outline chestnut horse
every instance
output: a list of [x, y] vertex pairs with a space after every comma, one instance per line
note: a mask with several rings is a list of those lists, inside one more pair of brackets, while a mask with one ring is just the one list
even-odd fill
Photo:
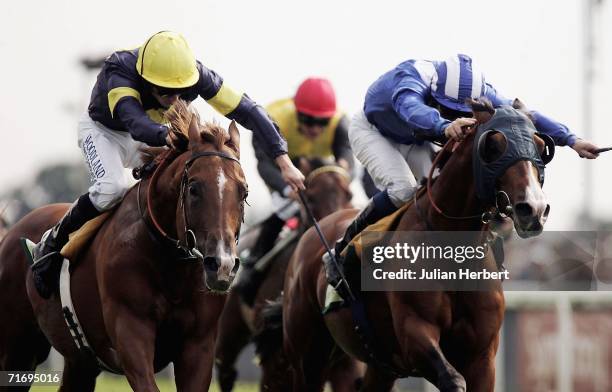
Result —
[[[201, 125], [198, 117], [181, 102], [169, 113], [173, 128], [183, 132], [185, 150], [165, 150], [156, 156], [157, 168], [154, 174], [130, 190], [119, 207], [113, 211], [71, 269], [71, 292], [76, 313], [89, 345], [104, 364], [125, 374], [134, 391], [158, 391], [153, 374], [173, 362], [177, 391], [205, 391], [210, 385], [218, 320], [225, 302], [225, 294], [237, 270], [236, 243], [243, 216], [243, 206], [247, 193], [245, 178], [239, 162], [239, 131], [233, 122], [228, 131], [214, 124]], [[0, 370], [32, 370], [46, 358], [51, 344], [66, 358], [60, 391], [93, 391], [99, 368], [95, 358], [78, 350], [63, 318], [58, 294], [45, 301], [38, 296], [23, 252], [19, 244], [20, 236], [39, 240], [43, 232], [55, 224], [68, 208], [67, 204], [53, 204], [33, 211], [13, 226], [0, 246], [0, 312], [3, 326], [0, 330]]]
[[[325, 248], [312, 228], [303, 235], [289, 264], [285, 281], [282, 309], [284, 350], [293, 368], [293, 392], [321, 390], [328, 357], [336, 345], [352, 356], [368, 363], [362, 389], [368, 391], [391, 391], [396, 378], [410, 376], [424, 377], [443, 391], [494, 391], [495, 359], [504, 312], [504, 298], [500, 282], [495, 280], [489, 291], [429, 291], [425, 292], [407, 291], [360, 291], [358, 284], [352, 288], [362, 302], [371, 332], [368, 347], [356, 332], [352, 311], [345, 307], [322, 316], [328, 283], [321, 260]], [[494, 160], [506, 151], [507, 139], [497, 131], [484, 134], [482, 150], [474, 148], [475, 137], [473, 132], [450, 153], [445, 148], [442, 152], [448, 159], [429, 192], [419, 192], [416, 203], [409, 207], [399, 219], [396, 231], [415, 231], [432, 230], [483, 232], [481, 215], [486, 207], [476, 195], [473, 161], [484, 157], [475, 155], [478, 150], [488, 159]], [[516, 229], [522, 236], [535, 235], [541, 232], [549, 209], [542, 191], [537, 167], [529, 159], [518, 159], [496, 178], [495, 190], [506, 193]], [[329, 244], [341, 236], [357, 211], [346, 210], [330, 215], [319, 223]], [[485, 124], [496, 113], [492, 106], [473, 102], [474, 114], [480, 124]], [[535, 154], [543, 154], [545, 142], [533, 134]], [[488, 270], [498, 271], [490, 251], [484, 264]], [[526, 121], [525, 115], [511, 108], [507, 108], [515, 115]], [[507, 119], [507, 125], [515, 127], [515, 117]]]
[[[276, 299], [282, 291], [286, 267], [297, 243], [297, 239], [290, 243], [269, 261], [269, 268], [259, 289], [252, 308], [241, 302], [238, 293], [232, 291], [228, 296], [228, 300], [221, 317], [218, 340], [216, 350], [215, 365], [221, 391], [227, 392], [232, 390], [237, 374], [235, 362], [240, 353], [250, 341], [253, 334], [261, 328], [261, 309], [269, 301]], [[339, 166], [318, 158], [309, 159], [300, 158], [294, 163], [306, 177], [305, 197], [315, 218], [320, 219], [341, 209], [351, 208], [350, 174]], [[355, 378], [359, 376], [345, 367], [354, 365], [349, 360], [341, 363], [346, 366], [335, 373], [331, 380], [334, 391], [342, 390], [342, 386], [346, 384], [344, 376]], [[262, 389], [273, 391], [279, 383], [278, 377], [269, 377], [273, 369], [264, 369], [261, 381]], [[310, 220], [302, 208], [299, 231], [300, 235], [310, 226]], [[265, 368], [270, 365], [265, 360], [259, 364]]]

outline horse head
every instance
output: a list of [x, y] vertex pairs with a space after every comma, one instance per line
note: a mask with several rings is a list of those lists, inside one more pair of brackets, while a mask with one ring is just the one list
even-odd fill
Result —
[[473, 150], [473, 170], [476, 186], [476, 194], [480, 201], [490, 205], [495, 205], [499, 212], [512, 218], [517, 233], [524, 238], [540, 234], [550, 211], [550, 207], [542, 190], [544, 179], [544, 166], [551, 160], [554, 153], [554, 142], [548, 136], [539, 134], [521, 102], [516, 100], [513, 107], [507, 106], [495, 109], [487, 101], [472, 101], [472, 110], [479, 124], [474, 134]]
[[295, 164], [306, 177], [306, 183], [305, 197], [313, 213], [315, 219], [319, 220], [336, 211], [347, 208], [351, 208], [352, 193], [349, 188], [351, 180], [351, 175], [346, 169], [327, 159], [315, 158], [307, 158], [301, 157], [296, 160]]
[[207, 287], [214, 291], [225, 291], [230, 287], [239, 265], [237, 254], [237, 242], [244, 213], [244, 205], [248, 190], [244, 174], [239, 161], [239, 130], [233, 121], [227, 131], [215, 124], [201, 124], [197, 114], [189, 110], [184, 102], [180, 101], [168, 113], [168, 118], [179, 139], [186, 142], [175, 143], [184, 149], [173, 163], [176, 167], [171, 182], [180, 189], [175, 214], [175, 224], [178, 240], [186, 244], [198, 257], [203, 263], [204, 279]]

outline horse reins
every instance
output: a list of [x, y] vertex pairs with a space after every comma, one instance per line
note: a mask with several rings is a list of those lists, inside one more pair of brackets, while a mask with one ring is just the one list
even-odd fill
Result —
[[[439, 214], [448, 219], [455, 220], [468, 220], [480, 218], [482, 223], [487, 223], [497, 214], [503, 217], [512, 214], [512, 209], [509, 197], [505, 191], [498, 191], [497, 195], [502, 194], [505, 198], [507, 203], [506, 207], [502, 210], [499, 205], [497, 196], [495, 206], [490, 209], [478, 214], [463, 216], [454, 216], [446, 214], [436, 203], [433, 197], [432, 190], [433, 174], [439, 163], [443, 155], [443, 153], [454, 141], [449, 139], [442, 147], [442, 148], [436, 156], [429, 171], [426, 183], [426, 191], [428, 199], [433, 209]], [[415, 196], [414, 203], [418, 210], [417, 199]]]
[[[197, 239], [193, 230], [189, 228], [185, 206], [185, 188], [187, 187], [188, 175], [188, 170], [195, 161], [200, 158], [214, 156], [234, 161], [240, 165], [240, 161], [236, 158], [226, 153], [214, 151], [196, 152], [192, 153], [191, 157], [185, 162], [183, 174], [180, 183], [179, 200], [184, 222], [184, 230], [185, 246], [181, 244], [181, 240], [172, 237], [162, 228], [154, 214], [152, 207], [152, 191], [157, 182], [160, 174], [163, 170], [171, 162], [171, 158], [174, 154], [175, 150], [169, 150], [163, 158], [155, 170], [148, 184], [146, 197], [147, 205], [147, 211], [154, 229], [160, 234], [163, 239], [182, 251], [188, 256], [187, 258], [203, 259], [203, 256], [197, 247]], [[137, 198], [139, 213], [147, 225], [147, 222], [142, 214], [140, 210], [140, 183], [139, 181]], [[236, 235], [236, 242], [238, 239], [238, 235]]]
[[330, 246], [327, 241], [310, 207], [302, 190], [298, 190], [298, 194], [308, 216], [312, 222], [315, 229], [321, 241], [325, 248], [326, 252], [330, 258], [330, 260], [336, 268], [336, 270], [341, 277], [340, 282], [343, 283], [352, 301], [354, 301], [355, 297], [341, 268], [338, 267], [337, 261]]

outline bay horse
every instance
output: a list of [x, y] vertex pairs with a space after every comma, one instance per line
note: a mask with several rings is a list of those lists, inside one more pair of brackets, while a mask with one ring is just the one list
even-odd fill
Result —
[[[197, 115], [189, 110], [184, 102], [179, 102], [169, 113], [168, 118], [184, 140], [185, 150], [165, 149], [157, 155], [155, 173], [131, 188], [118, 208], [114, 210], [76, 262], [71, 265], [71, 292], [75, 309], [84, 334], [97, 358], [110, 368], [125, 374], [134, 391], [158, 391], [153, 374], [173, 362], [177, 391], [204, 391], [210, 386], [218, 320], [224, 305], [227, 291], [237, 270], [236, 243], [243, 217], [247, 186], [239, 160], [239, 132], [233, 121], [228, 131], [215, 124], [201, 124]], [[77, 348], [63, 318], [59, 295], [55, 294], [48, 300], [43, 300], [36, 291], [24, 253], [18, 244], [20, 236], [38, 240], [44, 231], [53, 226], [69, 207], [65, 204], [53, 204], [34, 210], [13, 226], [0, 246], [0, 317], [3, 321], [0, 331], [0, 369], [29, 371], [45, 360], [52, 345], [65, 359], [60, 391], [93, 391], [100, 370], [96, 360]]]
[[[338, 346], [350, 355], [368, 363], [362, 386], [363, 391], [391, 391], [396, 378], [410, 376], [424, 377], [443, 391], [494, 391], [495, 359], [504, 312], [504, 298], [500, 282], [495, 280], [488, 291], [382, 291], [360, 291], [358, 283], [353, 288], [362, 302], [371, 331], [369, 342], [375, 346], [366, 347], [356, 331], [352, 311], [345, 307], [322, 316], [328, 284], [321, 260], [324, 250], [321, 240], [312, 228], [303, 235], [288, 266], [282, 302], [283, 345], [293, 370], [293, 392], [321, 390], [329, 354]], [[476, 176], [473, 171], [473, 161], [484, 157], [476, 155], [479, 150], [486, 159], [495, 159], [503, 153], [510, 141], [496, 131], [485, 133], [482, 150], [474, 148], [475, 137], [473, 132], [458, 145], [451, 155], [446, 148], [440, 153], [448, 159], [428, 192], [419, 192], [414, 202], [398, 219], [397, 231], [417, 231], [434, 230], [483, 232], [482, 211], [486, 207], [475, 194]], [[542, 231], [549, 209], [542, 191], [538, 170], [532, 161], [518, 159], [495, 180], [496, 190], [506, 192], [517, 232], [522, 236], [536, 235]], [[343, 210], [320, 221], [320, 225], [327, 242], [331, 243], [343, 235], [346, 227], [357, 214], [357, 210]], [[486, 124], [496, 111], [490, 104], [472, 102], [472, 109], [479, 124]], [[544, 154], [545, 142], [534, 134], [536, 153]], [[485, 266], [488, 270], [497, 271], [497, 266], [489, 250]], [[526, 116], [514, 109], [508, 108], [516, 116]]]
[[[232, 390], [237, 374], [235, 363], [241, 352], [261, 328], [262, 319], [261, 310], [268, 302], [276, 299], [282, 292], [284, 277], [288, 262], [297, 245], [297, 239], [288, 244], [269, 261], [269, 268], [258, 292], [252, 308], [242, 302], [237, 292], [231, 291], [221, 317], [216, 351], [215, 364], [220, 387], [223, 392], [227, 392]], [[349, 188], [351, 180], [350, 174], [339, 166], [324, 159], [302, 157], [295, 160], [295, 164], [306, 177], [305, 197], [314, 216], [318, 220], [336, 211], [352, 207], [351, 203], [352, 193]], [[330, 378], [333, 391], [342, 391], [347, 379], [355, 379], [361, 375], [356, 371], [354, 362], [347, 359], [340, 362]], [[274, 391], [282, 384], [278, 373], [273, 370], [275, 362], [266, 360], [274, 356], [268, 354], [260, 357], [263, 375], [261, 382], [262, 390]], [[302, 206], [298, 236], [304, 233], [311, 223]]]

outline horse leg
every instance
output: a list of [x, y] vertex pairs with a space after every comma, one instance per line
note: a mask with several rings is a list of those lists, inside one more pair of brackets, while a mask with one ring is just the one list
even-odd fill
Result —
[[425, 364], [426, 364], [424, 373], [426, 379], [431, 382], [439, 388], [441, 392], [466, 392], [466, 382], [464, 378], [448, 361], [443, 354], [437, 342], [432, 342], [431, 346], [425, 351], [421, 357]]
[[[40, 330], [36, 326], [36, 331], [17, 335], [7, 336], [0, 345], [0, 371], [34, 371], [38, 364], [42, 363], [48, 356], [51, 346]], [[31, 387], [0, 386], [0, 392], [19, 391], [28, 391]], [[4, 322], [8, 323], [8, 319]]]
[[233, 388], [237, 375], [235, 364], [240, 353], [249, 342], [251, 333], [242, 316], [239, 306], [239, 296], [231, 292], [221, 317], [219, 331], [215, 353], [215, 365], [217, 372], [218, 382], [222, 392], [230, 392]]
[[100, 372], [99, 368], [89, 360], [81, 358], [70, 359], [66, 358], [65, 360], [61, 387], [59, 388], [59, 392], [86, 392], [95, 390], [96, 379]]
[[260, 391], [273, 392], [277, 392], [292, 391], [291, 387], [292, 383], [291, 372], [287, 372], [288, 363], [283, 351], [282, 350], [278, 350], [260, 363], [262, 373], [260, 383]]
[[302, 391], [307, 392], [322, 391], [325, 381], [325, 372], [328, 365], [334, 344], [332, 339], [322, 323], [315, 323], [319, 325], [313, 325], [314, 329], [310, 331], [307, 336], [296, 337], [293, 339], [302, 339], [307, 344], [302, 344], [299, 353], [295, 353], [291, 362], [294, 367], [294, 387], [291, 391]]
[[465, 362], [465, 366], [460, 367], [460, 370], [466, 379], [467, 387], [470, 392], [474, 391], [479, 392], [487, 392], [494, 391], [495, 387], [495, 357], [498, 345], [498, 341], [499, 337], [496, 337], [494, 341], [485, 351], [473, 358], [468, 358]]
[[121, 311], [112, 324], [114, 329], [114, 344], [117, 350], [125, 375], [130, 385], [135, 392], [159, 392], [155, 382], [153, 363], [154, 359], [155, 333], [155, 327], [150, 320], [142, 320], [133, 316], [127, 311]]
[[396, 378], [389, 374], [372, 365], [368, 365], [366, 371], [361, 388], [357, 390], [363, 392], [367, 392], [392, 391]]
[[410, 363], [420, 371], [427, 380], [431, 382], [439, 388], [441, 392], [466, 392], [466, 383], [464, 377], [451, 365], [442, 352], [439, 345], [439, 340], [440, 332], [438, 327], [419, 318], [415, 317], [394, 318], [394, 327], [399, 338], [400, 348], [405, 363]]
[[206, 335], [197, 340], [193, 339], [185, 341], [182, 351], [179, 355], [179, 357], [175, 363], [175, 381], [178, 392], [196, 392], [208, 390], [211, 382], [215, 343], [215, 338], [216, 332], [213, 327], [213, 330], [209, 330]]
[[328, 375], [328, 379], [334, 392], [352, 392], [358, 390], [363, 381], [362, 377], [363, 375], [363, 369], [357, 361], [345, 354], [341, 354], [341, 358], [333, 365]]

